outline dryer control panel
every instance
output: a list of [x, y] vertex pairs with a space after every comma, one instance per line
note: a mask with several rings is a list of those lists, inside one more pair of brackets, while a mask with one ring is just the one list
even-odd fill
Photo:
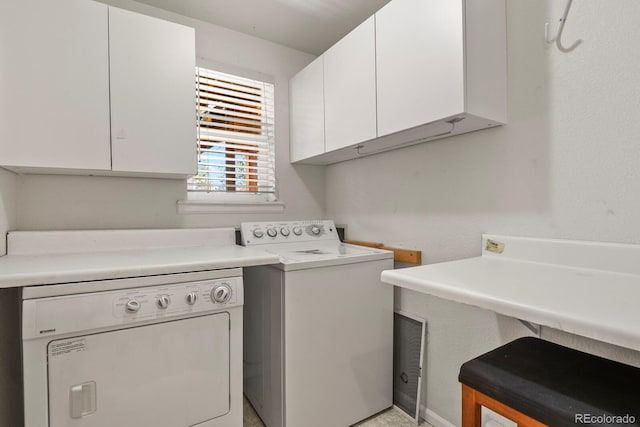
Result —
[[235, 306], [238, 302], [238, 286], [242, 286], [238, 282], [238, 278], [220, 279], [194, 282], [158, 287], [132, 289], [113, 294], [112, 307], [113, 316], [125, 320], [133, 320], [147, 318], [158, 318], [177, 314], [205, 312], [231, 306]]
[[241, 224], [241, 231], [242, 245], [247, 246], [282, 243], [289, 243], [317, 241], [334, 241], [339, 244], [339, 239], [335, 225], [332, 220], [308, 220], [304, 221], [286, 221], [264, 222], [246, 222]]
[[87, 332], [115, 326], [145, 322], [160, 322], [174, 319], [223, 311], [243, 305], [244, 301], [242, 276], [222, 278], [169, 284], [160, 286], [148, 286], [112, 291], [60, 296], [27, 300], [23, 302], [23, 312], [28, 314], [23, 323], [23, 340], [58, 335], [74, 332]]

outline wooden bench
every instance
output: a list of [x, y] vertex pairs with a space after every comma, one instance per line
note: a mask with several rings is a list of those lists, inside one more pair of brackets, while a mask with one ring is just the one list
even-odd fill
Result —
[[571, 349], [540, 339], [527, 337], [516, 340], [463, 364], [460, 370], [459, 380], [462, 384], [462, 427], [481, 427], [481, 407], [485, 407], [515, 422], [520, 427], [537, 427], [546, 426], [557, 427], [586, 425], [593, 426], [640, 426], [640, 369], [624, 364]]

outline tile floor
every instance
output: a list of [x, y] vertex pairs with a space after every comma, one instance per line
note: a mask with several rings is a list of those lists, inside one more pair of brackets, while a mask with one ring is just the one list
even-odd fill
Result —
[[[391, 408], [357, 424], [353, 427], [416, 427], [416, 425], [398, 410], [394, 408]], [[243, 405], [243, 427], [264, 427], [264, 425], [259, 418], [245, 397]], [[429, 424], [423, 422], [419, 427], [433, 427]]]
[[264, 427], [264, 425], [249, 402], [245, 396], [243, 402], [243, 427]]

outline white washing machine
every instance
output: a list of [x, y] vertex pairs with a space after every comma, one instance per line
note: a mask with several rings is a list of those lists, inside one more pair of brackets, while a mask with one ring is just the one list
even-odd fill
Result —
[[245, 296], [244, 327], [244, 393], [268, 427], [346, 427], [392, 406], [393, 308], [393, 288], [379, 280], [381, 271], [393, 268], [393, 252], [344, 244], [340, 241], [333, 221], [316, 221], [262, 222], [242, 223], [242, 245], [259, 247], [280, 256], [280, 263], [275, 265], [244, 268]]

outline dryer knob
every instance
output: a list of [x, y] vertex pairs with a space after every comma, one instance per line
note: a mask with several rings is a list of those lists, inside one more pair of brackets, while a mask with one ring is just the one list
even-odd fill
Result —
[[211, 294], [211, 300], [217, 303], [225, 303], [229, 301], [231, 297], [231, 288], [225, 283], [217, 286], [212, 289]]
[[188, 305], [193, 305], [196, 303], [197, 299], [197, 293], [195, 292], [189, 292], [186, 296], [185, 298]]
[[141, 307], [141, 305], [139, 301], [135, 300], [129, 300], [126, 304], [125, 309], [127, 313], [135, 313], [139, 311]]
[[273, 238], [277, 236], [277, 230], [274, 228], [270, 228], [266, 230], [268, 236]]
[[280, 234], [285, 237], [288, 237], [290, 234], [290, 232], [288, 228], [284, 227], [283, 226], [280, 230]]
[[264, 234], [264, 232], [260, 229], [256, 229], [252, 231], [254, 232], [253, 233], [254, 237], [258, 238], [262, 238]]
[[165, 309], [169, 307], [170, 301], [169, 297], [166, 295], [162, 295], [158, 297], [157, 302], [157, 306], [161, 309]]
[[317, 236], [318, 235], [321, 233], [321, 228], [315, 225], [311, 227], [311, 232], [312, 234]]
[[296, 236], [300, 236], [302, 233], [302, 228], [297, 226], [293, 228], [293, 232]]

